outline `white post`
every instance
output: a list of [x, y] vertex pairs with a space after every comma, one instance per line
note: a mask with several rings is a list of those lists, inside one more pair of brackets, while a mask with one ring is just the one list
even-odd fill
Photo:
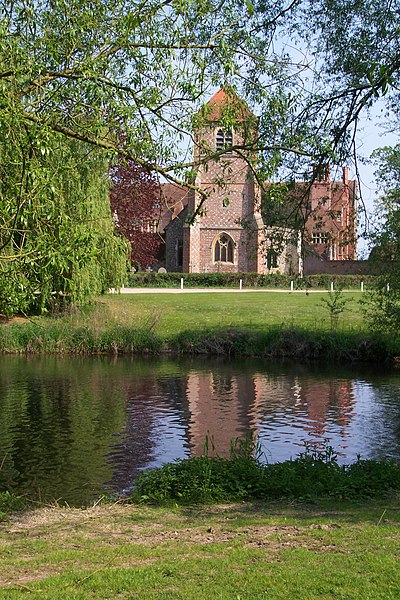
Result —
[[242, 290], [242, 286], [243, 282], [241, 278], [239, 281], [239, 289]]
[[330, 291], [333, 292], [334, 290], [334, 283], [335, 282], [331, 281], [331, 286]]
[[390, 290], [390, 285], [391, 284], [387, 283], [387, 292], [391, 291]]
[[364, 292], [364, 283], [365, 282], [361, 281], [361, 292]]
[[184, 284], [184, 280], [182, 277], [180, 280], [180, 289], [183, 290]]
[[291, 280], [290, 289], [291, 292], [293, 292], [294, 288], [294, 282], [295, 281]]

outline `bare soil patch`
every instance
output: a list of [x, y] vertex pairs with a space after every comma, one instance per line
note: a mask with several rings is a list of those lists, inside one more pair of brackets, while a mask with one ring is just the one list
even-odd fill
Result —
[[[295, 522], [280, 522], [283, 513], [276, 509], [276, 515], [271, 515], [271, 508], [256, 510], [254, 506], [230, 505], [198, 509], [190, 508], [175, 510], [154, 509], [146, 507], [117, 503], [113, 505], [99, 505], [85, 509], [51, 507], [13, 515], [10, 521], [0, 526], [0, 544], [6, 551], [0, 563], [0, 586], [24, 586], [51, 575], [65, 573], [72, 568], [82, 572], [89, 571], [96, 572], [100, 568], [125, 568], [149, 564], [175, 552], [181, 555], [195, 556], [198, 551], [203, 557], [205, 547], [219, 544], [221, 553], [229, 552], [233, 547], [246, 548], [261, 553], [266, 562], [282, 562], [282, 551], [301, 548], [320, 553], [351, 554], [351, 545], [335, 539], [335, 532], [345, 527], [346, 533], [356, 537], [362, 523], [339, 524], [333, 516], [328, 517], [328, 522], [320, 524], [317, 510], [314, 516], [315, 523], [297, 518]], [[68, 553], [66, 558], [57, 555], [59, 548]], [[278, 521], [273, 523], [265, 522], [272, 518]], [[13, 561], [9, 558], [13, 553], [17, 558]], [[314, 519], [311, 510], [307, 518]]]

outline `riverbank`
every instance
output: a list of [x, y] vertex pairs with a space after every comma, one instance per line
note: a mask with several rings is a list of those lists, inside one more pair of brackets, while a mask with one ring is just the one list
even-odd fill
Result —
[[91, 308], [55, 317], [37, 317], [21, 322], [10, 321], [0, 326], [0, 353], [100, 354], [104, 353], [121, 354], [152, 353], [201, 354], [258, 357], [273, 359], [332, 361], [339, 362], [393, 362], [400, 354], [400, 337], [371, 334], [366, 328], [359, 302], [363, 295], [355, 292], [344, 294], [346, 305], [338, 321], [333, 322], [328, 306], [324, 301], [329, 295], [304, 293], [298, 294], [275, 292], [264, 294], [255, 292], [241, 293], [209, 293], [173, 294], [145, 293], [137, 295], [107, 295], [100, 298]]
[[398, 598], [400, 587], [400, 571], [398, 567], [400, 512], [398, 499], [359, 503], [340, 503], [329, 500], [308, 504], [291, 503], [235, 504], [206, 507], [146, 507], [127, 504], [99, 505], [85, 509], [51, 507], [12, 515], [10, 521], [0, 525], [0, 598], [17, 599], [28, 595], [46, 600], [74, 598], [131, 598], [137, 600], [181, 599], [186, 600], [245, 600], [300, 600], [342, 598], [348, 600], [394, 600]]

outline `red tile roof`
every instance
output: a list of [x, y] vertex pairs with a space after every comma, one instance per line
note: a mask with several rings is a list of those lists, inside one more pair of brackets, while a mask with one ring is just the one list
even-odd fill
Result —
[[227, 91], [221, 88], [211, 97], [211, 98], [206, 104], [204, 108], [205, 116], [209, 121], [218, 121], [221, 117], [226, 109], [231, 106], [235, 109], [236, 116], [244, 120], [254, 116], [254, 115], [247, 105], [233, 90]]

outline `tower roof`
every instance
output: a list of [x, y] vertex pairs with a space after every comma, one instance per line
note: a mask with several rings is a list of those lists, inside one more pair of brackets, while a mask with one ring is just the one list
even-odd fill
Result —
[[239, 97], [234, 90], [228, 90], [220, 88], [211, 98], [206, 104], [204, 108], [204, 115], [206, 119], [213, 122], [218, 121], [225, 116], [228, 112], [232, 111], [237, 119], [241, 121], [247, 120], [250, 118], [255, 118], [255, 116], [249, 108], [244, 100]]

